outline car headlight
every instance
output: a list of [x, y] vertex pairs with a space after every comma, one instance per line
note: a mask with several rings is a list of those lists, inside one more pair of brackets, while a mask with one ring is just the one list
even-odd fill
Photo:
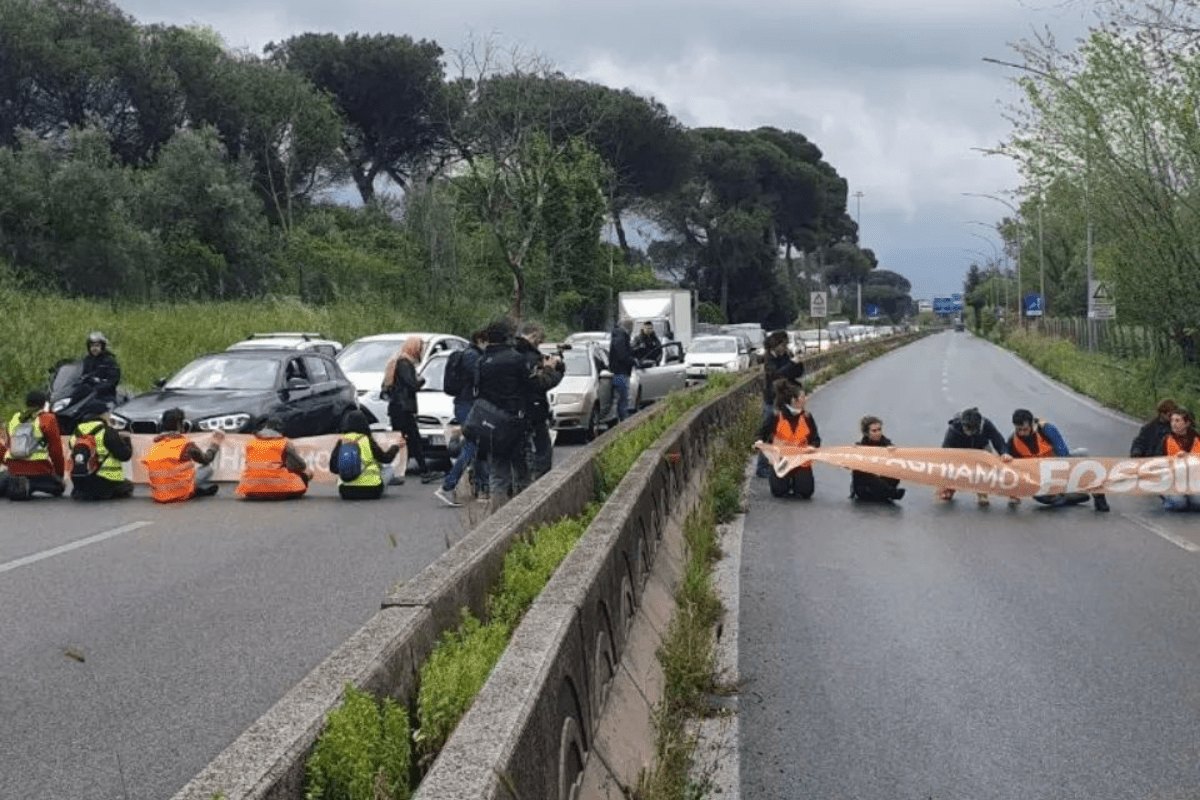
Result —
[[732, 372], [738, 370], [739, 362], [735, 360], [733, 361], [727, 362], [724, 366], [725, 371]]
[[197, 429], [205, 431], [214, 431], [218, 430], [235, 432], [243, 429], [250, 421], [252, 415], [245, 413], [236, 413], [206, 418], [198, 421], [196, 425]]
[[130, 422], [127, 418], [115, 413], [110, 413], [108, 422], [109, 426], [116, 430], [124, 430], [129, 428]]
[[51, 411], [55, 413], [60, 412], [69, 406], [71, 402], [71, 397], [66, 397], [55, 402], [52, 406]]
[[577, 393], [561, 393], [556, 396], [554, 403], [556, 405], [568, 405], [581, 403], [583, 400], [583, 394]]

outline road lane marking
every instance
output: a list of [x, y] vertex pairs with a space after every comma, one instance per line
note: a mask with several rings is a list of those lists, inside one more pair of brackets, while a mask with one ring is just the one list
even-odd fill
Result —
[[58, 555], [112, 538], [154, 524], [149, 521], [135, 521], [119, 527], [67, 544], [37, 553], [18, 559], [0, 565], [0, 573], [37, 562]]
[[1200, 546], [1190, 541], [1169, 532], [1163, 529], [1144, 518], [1134, 514], [1123, 513], [1122, 515], [1139, 526], [1153, 533], [1163, 539], [1189, 552], [1200, 552]]

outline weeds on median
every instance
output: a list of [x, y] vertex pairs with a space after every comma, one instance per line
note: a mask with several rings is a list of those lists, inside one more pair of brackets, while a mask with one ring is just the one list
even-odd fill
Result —
[[306, 765], [305, 800], [406, 800], [409, 796], [410, 747], [408, 718], [405, 710], [389, 696], [377, 702], [374, 697], [347, 683], [344, 704], [329, 713], [325, 729]]

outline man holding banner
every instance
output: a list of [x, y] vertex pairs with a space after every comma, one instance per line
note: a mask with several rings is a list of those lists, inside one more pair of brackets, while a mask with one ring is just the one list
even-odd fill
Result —
[[[964, 410], [950, 420], [941, 447], [948, 448], [986, 450], [989, 443], [997, 455], [1004, 456], [1007, 452], [1005, 441], [1001, 433], [989, 419], [984, 419], [976, 406]], [[944, 486], [938, 491], [937, 498], [947, 501], [953, 498], [955, 491], [954, 487]], [[977, 497], [978, 506], [985, 507], [989, 505], [989, 497], [987, 493], [978, 492]]]
[[[1070, 450], [1061, 434], [1053, 424], [1035, 419], [1031, 411], [1024, 409], [1016, 409], [1012, 416], [1014, 432], [1007, 442], [1008, 455], [1001, 457], [1005, 460], [1016, 458], [1043, 458], [1055, 456], [1062, 458], [1070, 456]], [[1088, 492], [1063, 492], [1054, 494], [1036, 495], [1032, 498], [1037, 502], [1056, 507], [1081, 504], [1089, 500]], [[1105, 512], [1110, 510], [1104, 494], [1092, 494], [1095, 510]], [[1009, 496], [1009, 506], [1014, 507], [1020, 503], [1020, 496]]]

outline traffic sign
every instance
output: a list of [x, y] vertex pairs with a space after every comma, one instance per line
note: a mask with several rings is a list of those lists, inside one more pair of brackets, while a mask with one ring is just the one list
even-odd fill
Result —
[[1093, 279], [1089, 283], [1089, 300], [1088, 317], [1094, 319], [1112, 319], [1116, 318], [1115, 309], [1115, 298], [1110, 281]]
[[1026, 317], [1038, 316], [1042, 316], [1044, 312], [1043, 299], [1041, 295], [1037, 293], [1029, 293], [1024, 298], [1024, 312]]
[[823, 318], [827, 316], [827, 297], [826, 292], [810, 292], [810, 317], [817, 318]]
[[867, 304], [865, 307], [867, 317], [870, 319], [878, 319], [880, 315], [880, 311], [878, 306], [873, 304]]

